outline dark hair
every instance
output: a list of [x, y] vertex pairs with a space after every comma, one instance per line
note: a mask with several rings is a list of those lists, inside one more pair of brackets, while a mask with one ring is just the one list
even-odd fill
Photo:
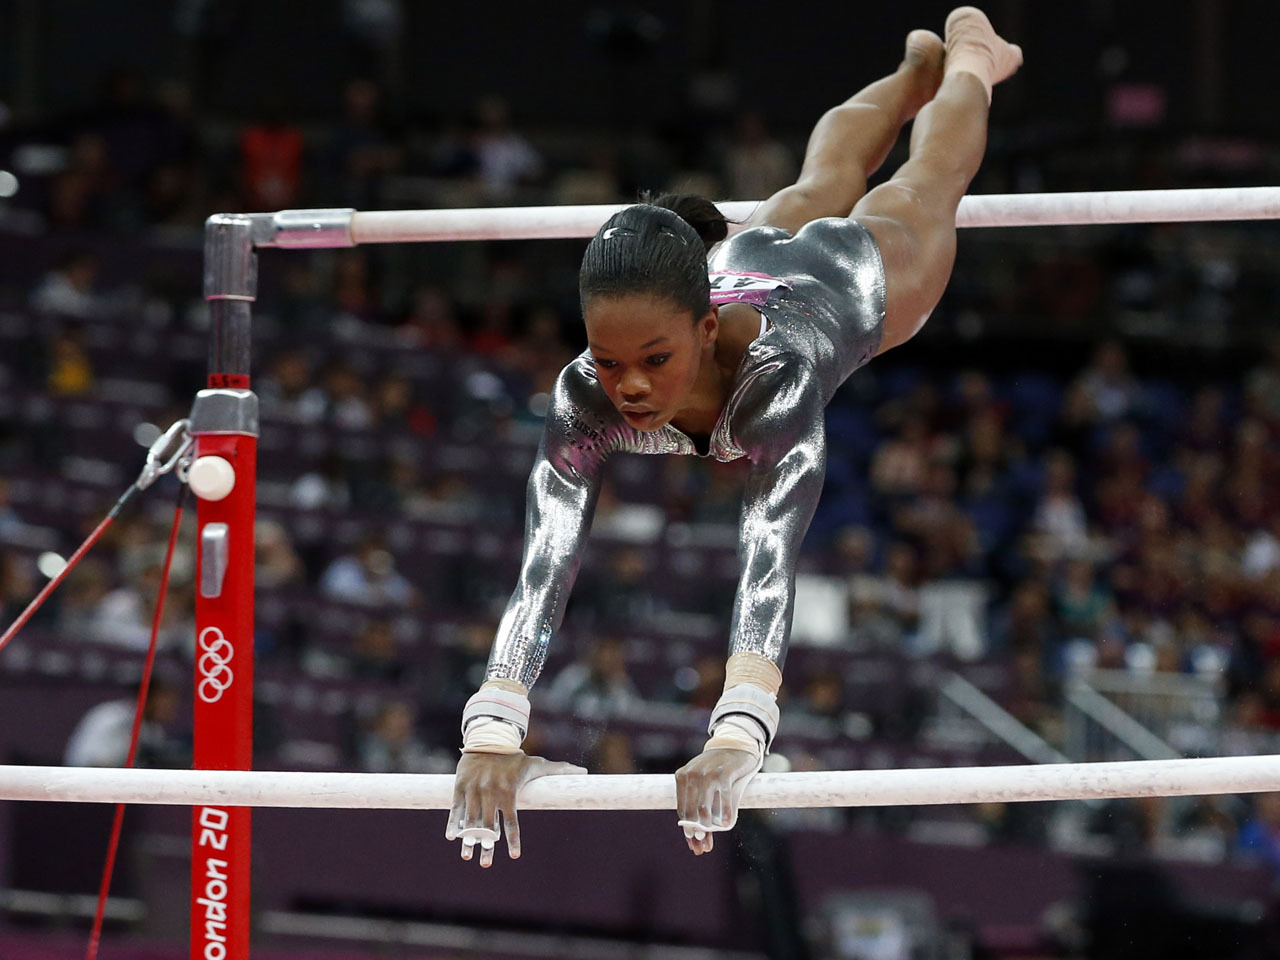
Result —
[[616, 213], [596, 233], [584, 254], [579, 277], [580, 299], [583, 308], [590, 297], [648, 294], [664, 297], [691, 311], [695, 319], [702, 316], [711, 304], [705, 257], [711, 246], [727, 237], [728, 221], [711, 201], [692, 195], [665, 194], [657, 196], [641, 194], [641, 202]]

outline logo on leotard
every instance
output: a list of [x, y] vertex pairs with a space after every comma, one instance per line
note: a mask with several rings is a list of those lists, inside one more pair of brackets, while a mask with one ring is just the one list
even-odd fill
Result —
[[715, 304], [742, 302], [762, 305], [776, 289], [790, 289], [791, 285], [788, 281], [759, 273], [719, 271], [709, 274], [711, 302]]

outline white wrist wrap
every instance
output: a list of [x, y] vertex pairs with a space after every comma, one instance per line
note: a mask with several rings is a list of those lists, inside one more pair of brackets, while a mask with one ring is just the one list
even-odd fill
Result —
[[464, 709], [461, 726], [465, 751], [480, 752], [515, 752], [519, 750], [528, 730], [531, 706], [527, 696], [506, 690], [486, 686], [469, 699]]
[[711, 737], [704, 746], [704, 750], [709, 749], [735, 749], [747, 751], [762, 760], [765, 754], [766, 746], [760, 726], [755, 720], [734, 713], [719, 720], [711, 731]]
[[521, 752], [523, 738], [520, 729], [515, 725], [505, 720], [483, 716], [475, 718], [467, 727], [462, 748], [462, 753], [485, 753], [509, 755]]
[[759, 727], [760, 738], [765, 753], [776, 733], [780, 717], [775, 695], [749, 683], [742, 683], [726, 689], [713, 709], [708, 729], [713, 738], [718, 735], [721, 722], [730, 718], [750, 720]]

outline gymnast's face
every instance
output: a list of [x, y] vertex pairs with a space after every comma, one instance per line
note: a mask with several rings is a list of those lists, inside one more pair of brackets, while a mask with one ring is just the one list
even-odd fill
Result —
[[598, 296], [588, 300], [584, 312], [588, 343], [601, 385], [631, 427], [644, 431], [659, 430], [679, 414], [697, 380], [700, 367], [714, 345], [718, 321], [715, 307], [695, 322], [688, 310], [665, 298], [642, 295]]

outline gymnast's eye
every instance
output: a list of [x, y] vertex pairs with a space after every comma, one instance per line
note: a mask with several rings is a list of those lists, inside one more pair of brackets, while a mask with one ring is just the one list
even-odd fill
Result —
[[671, 355], [670, 352], [649, 357], [646, 361], [652, 366], [661, 366], [670, 359]]
[[612, 369], [617, 366], [617, 362], [612, 360], [608, 360], [593, 358], [596, 366], [603, 369]]

